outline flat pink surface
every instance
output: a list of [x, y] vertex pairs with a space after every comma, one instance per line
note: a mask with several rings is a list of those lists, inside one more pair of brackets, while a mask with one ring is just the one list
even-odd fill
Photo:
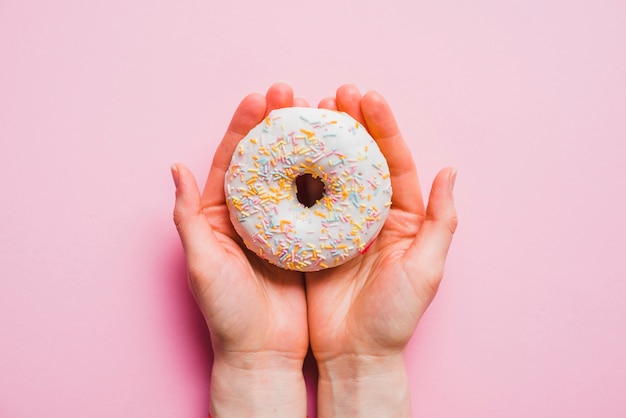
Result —
[[[460, 223], [440, 291], [406, 351], [415, 418], [626, 417], [626, 29], [624, 0], [407, 1], [212, 1], [134, 0], [52, 1], [4, 0], [0, 2], [0, 222], [0, 417], [206, 417], [209, 394], [211, 351], [204, 323], [187, 289], [182, 252], [171, 219], [173, 191], [168, 165], [185, 161], [203, 181], [218, 142], [238, 101], [250, 91], [264, 91], [273, 81], [285, 80], [314, 104], [347, 81], [383, 93], [392, 104], [427, 186], [441, 166], [454, 165], [459, 169], [456, 192]], [[313, 401], [315, 366], [308, 361], [306, 371]]]

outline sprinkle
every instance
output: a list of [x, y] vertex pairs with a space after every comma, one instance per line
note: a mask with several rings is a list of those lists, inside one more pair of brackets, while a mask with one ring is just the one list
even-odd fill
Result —
[[280, 230], [284, 232], [290, 230], [287, 228], [290, 228], [291, 224], [291, 222], [287, 220], [281, 220], [280, 223]]
[[322, 218], [326, 218], [327, 217], [326, 214], [323, 213], [317, 210], [315, 210], [313, 211], [315, 215]]
[[307, 137], [308, 138], [312, 138], [315, 133], [314, 132], [303, 129], [300, 129], [300, 132], [304, 133]]

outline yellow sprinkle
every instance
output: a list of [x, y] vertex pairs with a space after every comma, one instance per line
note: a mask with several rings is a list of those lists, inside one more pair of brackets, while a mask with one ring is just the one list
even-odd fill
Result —
[[257, 139], [253, 138], [250, 138], [250, 142], [254, 144], [257, 144]]
[[325, 218], [327, 217], [326, 214], [323, 213], [319, 211], [315, 210], [314, 209], [314, 214], [320, 217]]
[[269, 116], [265, 118], [266, 125], [269, 126], [271, 125], [271, 119], [269, 117]]

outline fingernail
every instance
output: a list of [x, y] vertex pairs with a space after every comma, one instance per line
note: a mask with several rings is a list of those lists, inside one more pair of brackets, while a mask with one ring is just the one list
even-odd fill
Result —
[[174, 164], [173, 163], [170, 167], [173, 180], [176, 188], [178, 188], [179, 178], [179, 174], [177, 166]]
[[450, 190], [451, 192], [455, 190], [454, 189], [457, 173], [457, 169], [453, 169], [450, 175], [449, 182], [450, 186]]

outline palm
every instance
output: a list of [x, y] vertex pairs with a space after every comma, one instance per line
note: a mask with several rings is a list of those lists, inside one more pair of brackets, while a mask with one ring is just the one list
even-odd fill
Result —
[[364, 124], [378, 143], [390, 166], [393, 191], [392, 207], [381, 233], [365, 255], [357, 257], [338, 267], [306, 275], [307, 299], [309, 306], [309, 322], [311, 346], [318, 361], [342, 354], [382, 355], [393, 354], [401, 351], [412, 334], [419, 319], [434, 296], [441, 275], [428, 268], [427, 260], [419, 255], [418, 250], [424, 240], [419, 234], [425, 222], [430, 222], [422, 200], [416, 170], [409, 152], [400, 135], [388, 105], [376, 93], [362, 98], [350, 85], [338, 90], [337, 99], [325, 102], [320, 106], [345, 111]]
[[205, 210], [206, 216], [214, 231], [219, 245], [212, 249], [214, 261], [202, 266], [191, 280], [192, 288], [209, 323], [214, 337], [227, 351], [248, 352], [269, 351], [295, 353], [303, 357], [307, 350], [308, 340], [306, 317], [306, 305], [301, 274], [280, 269], [261, 261], [253, 254], [243, 249], [230, 224], [226, 207], [223, 205]]
[[[189, 188], [187, 199], [193, 200], [191, 213], [179, 216], [181, 221], [177, 222], [185, 248], [189, 270], [190, 285], [212, 333], [213, 343], [223, 351], [231, 353], [274, 352], [303, 359], [308, 348], [308, 332], [306, 312], [306, 302], [302, 274], [283, 270], [270, 265], [243, 248], [241, 241], [231, 225], [223, 191], [224, 176], [237, 143], [274, 108], [292, 106], [293, 94], [287, 85], [274, 85], [265, 96], [251, 95], [243, 100], [234, 115], [226, 135], [216, 151], [204, 191], [201, 196], [189, 172], [187, 183], [180, 186]], [[187, 170], [182, 166], [180, 175], [186, 176]]]
[[[410, 336], [419, 313], [414, 311], [426, 308], [426, 302], [415, 308], [415, 301], [429, 297], [428, 289], [414, 288], [398, 260], [402, 258], [411, 242], [411, 237], [401, 237], [399, 231], [387, 226], [399, 223], [397, 214], [392, 212], [389, 216], [385, 228], [366, 254], [338, 267], [306, 276], [309, 308], [309, 321], [311, 344], [318, 360], [344, 352], [355, 354], [372, 354], [381, 355], [400, 351]], [[367, 345], [371, 352], [361, 353], [359, 348], [355, 347], [354, 342]]]

